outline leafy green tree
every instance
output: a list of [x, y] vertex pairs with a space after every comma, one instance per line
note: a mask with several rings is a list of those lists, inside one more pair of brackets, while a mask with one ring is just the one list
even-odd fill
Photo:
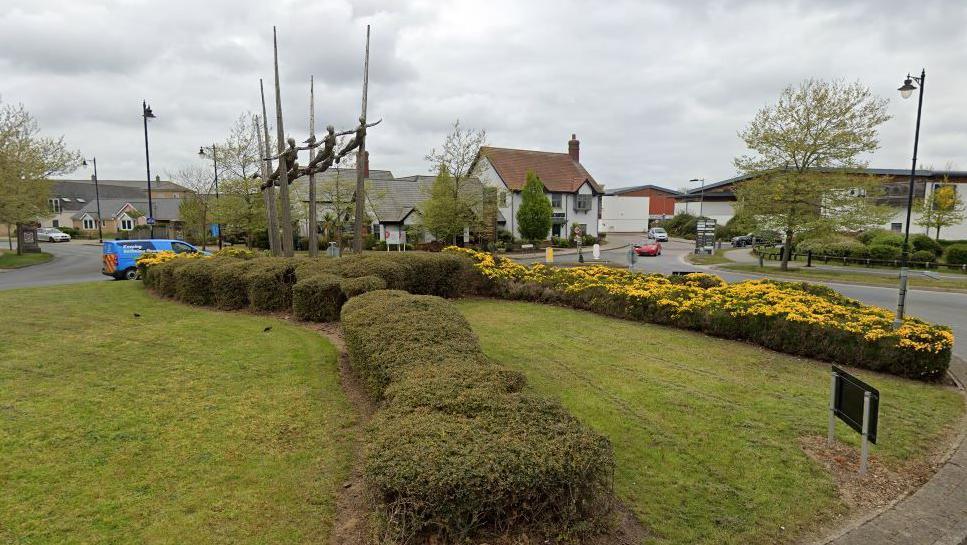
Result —
[[935, 229], [935, 239], [939, 240], [941, 228], [957, 225], [965, 219], [965, 207], [962, 199], [958, 194], [955, 187], [949, 183], [949, 177], [945, 175], [941, 186], [930, 193], [928, 197], [921, 202], [919, 208], [920, 217], [915, 224], [931, 229]]
[[521, 194], [521, 203], [516, 215], [519, 230], [522, 238], [532, 241], [545, 240], [551, 228], [553, 208], [544, 191], [544, 187], [538, 176], [532, 171], [528, 171], [526, 175], [526, 181]]
[[[63, 138], [41, 137], [39, 125], [22, 104], [16, 106], [0, 103], [0, 223], [15, 224], [19, 229], [22, 225], [52, 215], [48, 201], [50, 194], [50, 176], [72, 172], [80, 165], [81, 157], [77, 151], [68, 150]], [[22, 247], [18, 244], [17, 253], [22, 254]]]
[[[875, 204], [875, 197], [882, 193], [882, 184], [874, 177], [848, 172], [865, 165], [857, 158], [878, 148], [877, 127], [891, 117], [886, 112], [886, 100], [876, 97], [862, 84], [837, 81], [806, 80], [801, 85], [784, 88], [776, 104], [762, 108], [739, 135], [752, 153], [734, 159], [737, 169], [756, 176], [736, 185], [738, 213], [754, 218], [758, 228], [779, 230], [785, 235], [787, 249], [794, 246], [796, 236], [819, 231], [858, 230], [884, 222], [891, 214], [891, 210]], [[789, 252], [784, 252], [781, 267], [784, 271], [788, 268]]]
[[429, 189], [428, 199], [424, 201], [420, 207], [421, 221], [423, 227], [438, 240], [454, 241], [474, 219], [473, 205], [457, 190], [455, 180], [447, 168], [441, 165], [437, 176]]
[[221, 224], [225, 231], [241, 235], [245, 239], [247, 247], [252, 247], [257, 233], [263, 231], [267, 228], [266, 222], [265, 203], [260, 191], [261, 179], [249, 177], [230, 178], [220, 183], [220, 191], [219, 198], [211, 203], [215, 205], [213, 211], [214, 221]]

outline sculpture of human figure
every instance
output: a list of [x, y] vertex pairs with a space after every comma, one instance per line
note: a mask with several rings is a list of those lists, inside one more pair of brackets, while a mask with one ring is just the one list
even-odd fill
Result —
[[[298, 154], [299, 148], [296, 147], [296, 140], [290, 136], [287, 140], [287, 147], [281, 154], [267, 158], [267, 160], [279, 159], [279, 164], [275, 171], [269, 177], [268, 182], [274, 183], [280, 177], [283, 167], [288, 172], [293, 171], [289, 165], [297, 165]], [[288, 180], [291, 185], [293, 177]]]
[[355, 135], [339, 153], [336, 157], [336, 163], [338, 164], [340, 160], [354, 150], [358, 148], [365, 138], [367, 128], [379, 124], [381, 120], [371, 124], [366, 125], [365, 117], [360, 116], [359, 120], [360, 124], [354, 131]]
[[327, 135], [318, 144], [313, 135], [305, 142], [309, 144], [305, 149], [310, 149], [321, 146], [322, 148], [309, 163], [305, 168], [305, 172], [310, 173], [319, 173], [324, 172], [332, 165], [335, 158], [335, 148], [337, 141], [337, 137], [353, 133], [353, 130], [336, 133], [333, 125], [327, 125]]

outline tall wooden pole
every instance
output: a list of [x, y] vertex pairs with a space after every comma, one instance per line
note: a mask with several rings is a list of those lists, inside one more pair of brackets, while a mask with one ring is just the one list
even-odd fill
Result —
[[294, 255], [290, 197], [289, 193], [288, 170], [290, 166], [284, 155], [286, 145], [284, 133], [280, 86], [277, 39], [276, 27], [273, 27], [274, 65], [277, 129], [277, 147], [280, 165], [279, 170], [280, 196], [282, 231], [281, 249], [284, 256], [290, 257]]
[[[262, 190], [267, 218], [267, 229], [269, 249], [272, 255], [278, 255], [278, 251], [276, 245], [277, 241], [277, 237], [273, 236], [273, 226], [277, 233], [277, 224], [275, 220], [275, 210], [274, 185], [269, 185]], [[260, 155], [260, 172], [263, 183], [267, 182], [271, 170], [267, 167], [267, 163], [265, 159], [268, 155], [261, 132], [259, 116], [254, 114], [252, 120], [257, 139], [258, 151]]]
[[370, 35], [370, 26], [367, 24], [366, 46], [365, 53], [363, 87], [360, 122], [363, 128], [357, 153], [356, 170], [357, 177], [356, 181], [355, 202], [354, 243], [353, 249], [355, 253], [361, 253], [363, 248], [363, 220], [365, 213], [365, 182], [364, 177], [366, 148], [365, 143], [365, 130], [367, 102]]
[[[315, 177], [314, 172], [310, 172], [309, 176], [308, 187], [309, 208], [308, 209], [308, 233], [309, 255], [313, 257], [318, 256], [318, 224]], [[310, 76], [310, 98], [309, 129], [310, 141], [314, 143], [315, 133], [314, 92], [314, 81], [312, 76]], [[309, 149], [309, 163], [315, 156], [315, 147]]]
[[[273, 182], [265, 190], [268, 221], [269, 242], [271, 254], [275, 256], [281, 255], [281, 245], [278, 222], [275, 186]], [[260, 138], [260, 153], [262, 153], [264, 170], [263, 181], [268, 184], [269, 177], [273, 171], [272, 161], [266, 158], [271, 157], [270, 141], [267, 122], [266, 106], [263, 81], [260, 77], [260, 85], [262, 112], [262, 130], [265, 138]], [[260, 129], [256, 125], [256, 133]]]

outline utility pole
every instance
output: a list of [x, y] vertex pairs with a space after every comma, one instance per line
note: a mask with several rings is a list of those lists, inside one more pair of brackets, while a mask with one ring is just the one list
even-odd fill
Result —
[[291, 210], [289, 190], [288, 171], [289, 166], [285, 154], [285, 142], [281, 99], [276, 28], [273, 27], [274, 63], [275, 92], [276, 96], [277, 138], [277, 148], [279, 156], [279, 175], [282, 230], [281, 250], [284, 256], [289, 257], [294, 256], [293, 242], [294, 244], [291, 217]]
[[[310, 170], [308, 185], [308, 196], [309, 200], [308, 215], [308, 252], [311, 257], [318, 257], [318, 225], [315, 176], [314, 172]], [[315, 144], [315, 125], [314, 102], [314, 83], [313, 76], [310, 75], [310, 101], [309, 124], [309, 140], [311, 144]], [[316, 154], [315, 147], [310, 147], [309, 152], [309, 162], [311, 163]]]
[[370, 35], [370, 26], [367, 25], [363, 86], [360, 123], [363, 128], [363, 136], [360, 141], [357, 153], [356, 170], [357, 177], [356, 181], [355, 202], [354, 243], [354, 253], [361, 253], [363, 248], [363, 219], [365, 212], [365, 205], [364, 164], [366, 151], [365, 146], [365, 131], [367, 104], [369, 59]]

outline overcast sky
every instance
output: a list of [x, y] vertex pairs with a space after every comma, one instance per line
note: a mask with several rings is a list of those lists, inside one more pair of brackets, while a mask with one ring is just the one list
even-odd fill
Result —
[[0, 99], [26, 105], [48, 135], [64, 135], [70, 145], [97, 157], [101, 179], [145, 177], [141, 101], [145, 97], [158, 117], [150, 123], [152, 172], [163, 175], [199, 162], [197, 146], [222, 139], [240, 113], [259, 110], [258, 78], [265, 77], [271, 105], [272, 25], [278, 25], [285, 131], [301, 140], [307, 136], [308, 75], [316, 77], [318, 131], [328, 123], [348, 129], [359, 115], [365, 26], [372, 24], [369, 118], [385, 120], [368, 137], [372, 168], [389, 169], [399, 176], [427, 173], [426, 152], [440, 143], [456, 118], [466, 127], [487, 129], [489, 145], [564, 152], [571, 132], [581, 140], [581, 160], [598, 181], [610, 188], [651, 183], [678, 189], [695, 176], [712, 181], [733, 176], [732, 158], [744, 151], [736, 134], [763, 105], [772, 102], [785, 85], [810, 78], [858, 80], [889, 100], [892, 119], [880, 129], [881, 149], [868, 159], [873, 167], [909, 168], [916, 110], [915, 99], [903, 101], [895, 91], [908, 71], [928, 70], [920, 151], [922, 165], [967, 167], [967, 2], [910, 0], [716, 1], [443, 1], [57, 0], [3, 0], [0, 23]]

